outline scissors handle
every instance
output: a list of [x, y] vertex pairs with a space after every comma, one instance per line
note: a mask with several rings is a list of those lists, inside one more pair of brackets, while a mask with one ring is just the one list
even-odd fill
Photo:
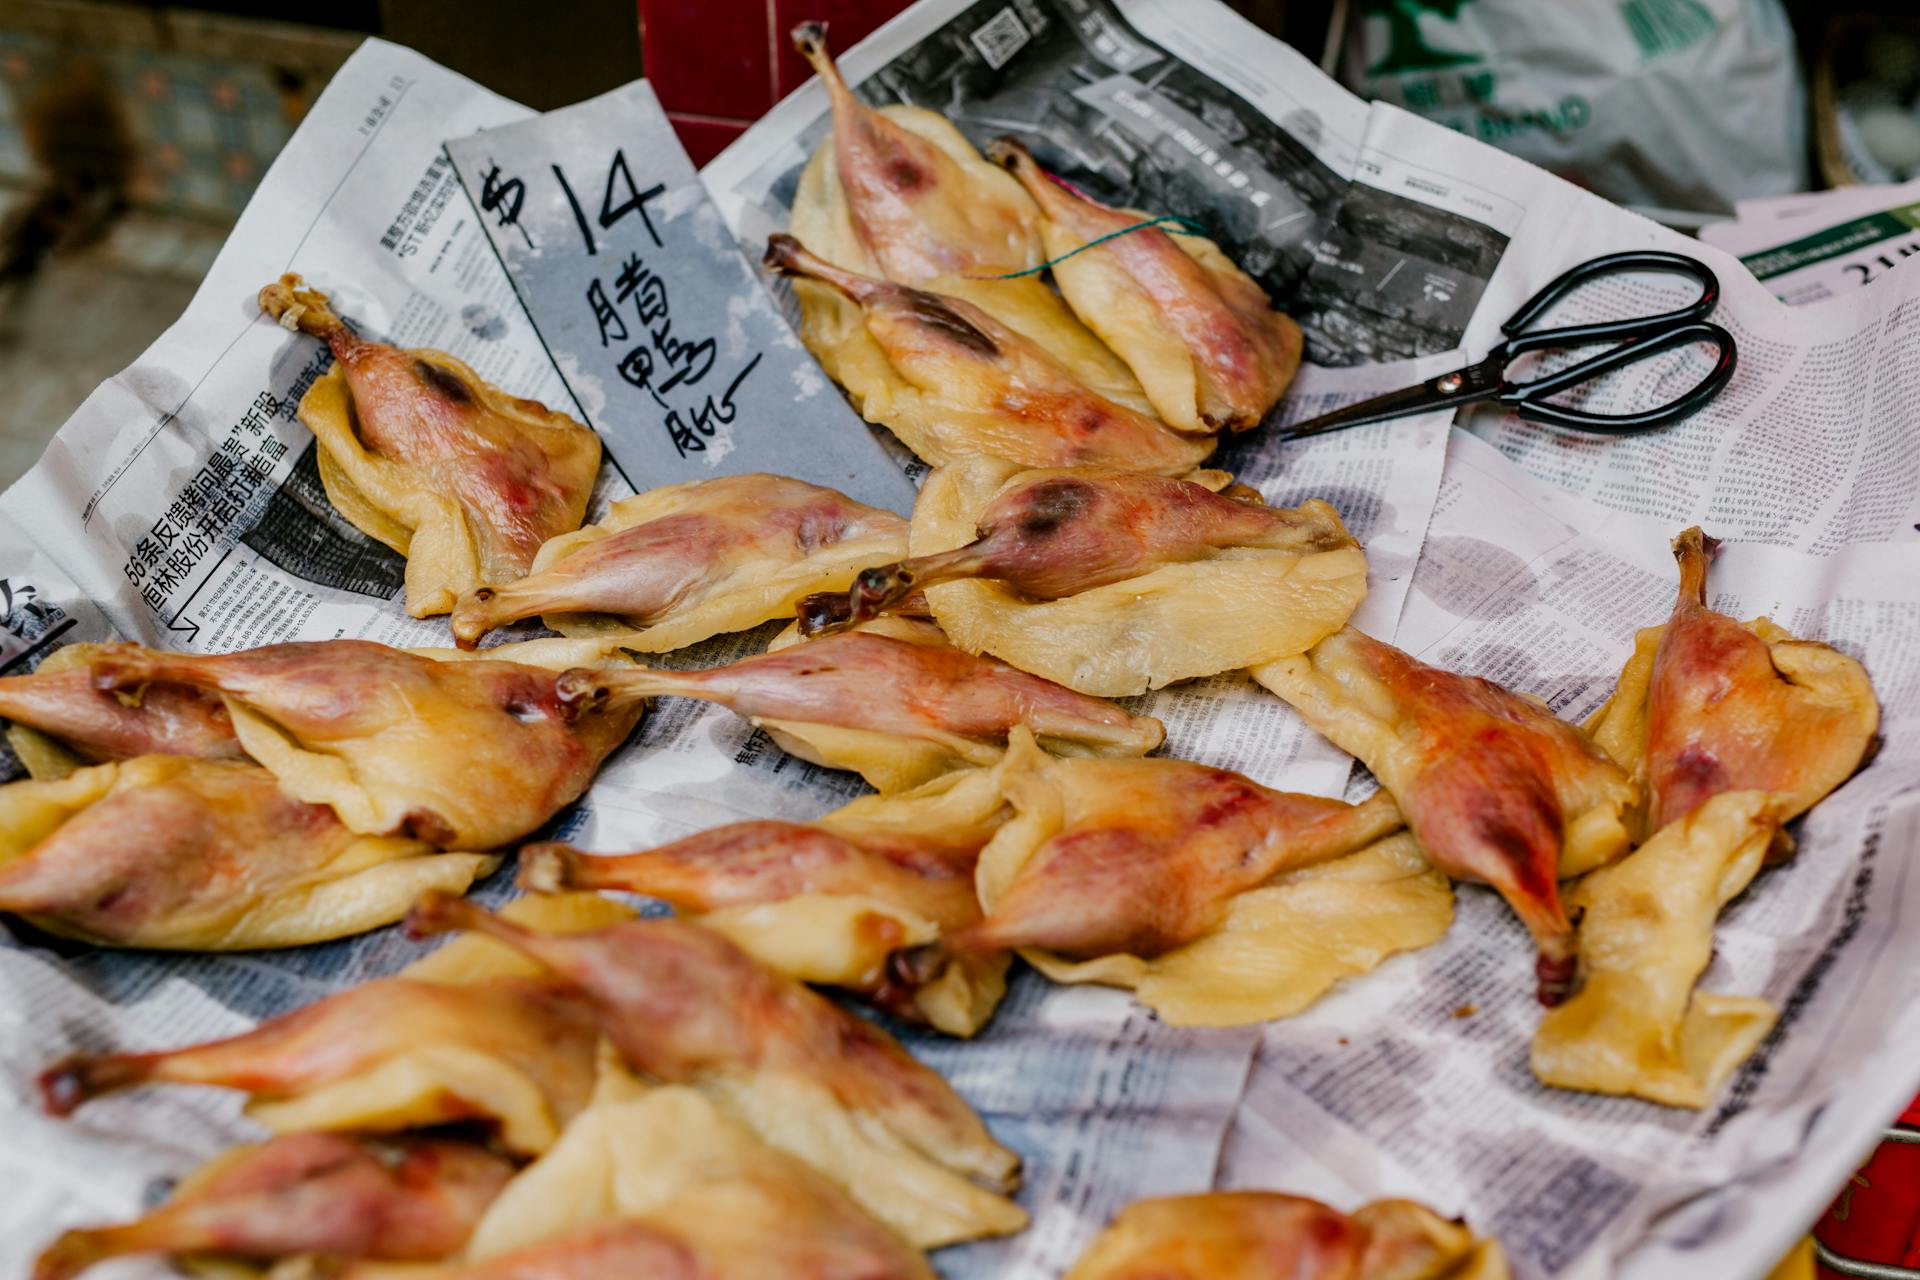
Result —
[[[1717, 324], [1696, 320], [1642, 335], [1596, 356], [1528, 382], [1504, 384], [1491, 398], [1509, 407], [1525, 420], [1600, 433], [1625, 433], [1667, 425], [1699, 410], [1727, 384], [1736, 368], [1737, 350], [1733, 335]], [[1550, 403], [1546, 397], [1669, 350], [1703, 341], [1717, 348], [1714, 365], [1696, 385], [1665, 404], [1635, 412], [1609, 414]]]
[[[1606, 254], [1574, 266], [1536, 293], [1502, 327], [1509, 357], [1532, 351], [1637, 337], [1652, 330], [1705, 320], [1717, 306], [1721, 287], [1714, 272], [1701, 261], [1679, 254], [1654, 249]], [[1590, 280], [1610, 275], [1650, 271], [1683, 275], [1701, 284], [1702, 294], [1690, 304], [1659, 314], [1526, 332], [1530, 326], [1553, 305]]]

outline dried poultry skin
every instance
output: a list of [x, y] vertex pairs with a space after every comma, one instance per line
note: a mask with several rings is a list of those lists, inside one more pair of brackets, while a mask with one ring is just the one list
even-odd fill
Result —
[[1038, 210], [1018, 185], [979, 155], [952, 124], [934, 112], [900, 107], [884, 113], [861, 104], [845, 83], [826, 46], [826, 23], [805, 22], [792, 29], [792, 42], [827, 87], [833, 117], [832, 147], [838, 183], [849, 223], [877, 269], [891, 280], [913, 284], [984, 269], [1018, 271], [1039, 263]]
[[136, 699], [95, 689], [89, 673], [90, 661], [107, 646], [78, 642], [55, 650], [33, 673], [0, 678], [0, 717], [10, 721], [7, 738], [34, 778], [53, 780], [85, 764], [100, 764], [155, 753], [221, 760], [246, 758], [221, 698], [193, 688], [156, 684]]
[[492, 1120], [508, 1149], [532, 1154], [544, 1149], [591, 1094], [597, 1033], [591, 1009], [565, 984], [543, 976], [455, 984], [394, 977], [366, 982], [263, 1023], [246, 1033], [196, 1046], [155, 1052], [73, 1055], [42, 1072], [39, 1083], [46, 1112], [61, 1116], [106, 1093], [157, 1082], [236, 1088], [251, 1095], [248, 1115], [277, 1133], [312, 1129], [392, 1131], [468, 1119]]
[[456, 1254], [514, 1169], [508, 1161], [472, 1144], [419, 1138], [373, 1139], [325, 1133], [297, 1133], [229, 1152], [190, 1176], [165, 1205], [128, 1224], [67, 1231], [38, 1257], [32, 1280], [69, 1280], [103, 1261], [137, 1254], [210, 1255], [267, 1262], [302, 1255], [412, 1262], [434, 1261]]
[[[890, 795], [927, 786], [956, 772], [985, 766], [998, 758], [998, 747], [970, 747], [964, 760], [944, 743], [872, 730], [818, 722], [756, 720], [755, 724], [786, 752], [811, 762], [858, 773], [879, 792]], [[888, 614], [843, 628], [846, 633], [863, 634], [949, 653], [958, 652], [925, 610], [924, 596], [916, 595], [901, 605], [902, 612]], [[777, 653], [808, 641], [798, 619], [769, 641], [767, 653]], [[1049, 748], [1064, 754], [1086, 754], [1088, 747], [1053, 738]], [[844, 607], [844, 596], [811, 597], [833, 601]]]
[[905, 790], [952, 768], [996, 762], [1013, 728], [1027, 726], [1052, 749], [1078, 754], [1143, 755], [1159, 745], [1165, 734], [1160, 723], [997, 662], [938, 644], [915, 643], [880, 634], [855, 631], [821, 638], [706, 670], [576, 670], [560, 677], [559, 698], [585, 722], [600, 714], [627, 714], [645, 697], [680, 696], [713, 701], [752, 721], [792, 753], [828, 767], [855, 768], [881, 791]]
[[955, 548], [863, 570], [853, 581], [842, 615], [847, 623], [869, 620], [926, 588], [953, 581], [984, 578], [1034, 600], [1055, 600], [1141, 576], [1162, 565], [1189, 562], [1229, 547], [1281, 549], [1297, 552], [1331, 551], [1356, 545], [1330, 506], [1318, 501], [1299, 509], [1275, 508], [1258, 501], [1225, 496], [1195, 481], [1106, 468], [1023, 470], [1009, 478], [977, 516], [974, 540]]
[[[458, 985], [492, 982], [503, 979], [549, 979], [550, 971], [521, 951], [478, 934], [468, 934], [450, 941], [409, 964], [398, 976], [418, 981]], [[529, 929], [560, 934], [585, 932], [636, 919], [639, 912], [627, 903], [589, 892], [527, 895], [504, 904], [497, 912], [502, 918]], [[605, 1054], [596, 1081], [596, 1100], [608, 1082]]]
[[594, 856], [557, 843], [524, 846], [520, 853], [520, 883], [536, 891], [615, 890], [657, 897], [719, 932], [770, 967], [804, 981], [849, 989], [893, 1013], [955, 1035], [971, 1036], [985, 1023], [1004, 992], [1008, 956], [993, 951], [972, 955], [929, 982], [917, 982], [890, 961], [903, 948], [920, 947], [978, 922], [981, 916], [973, 875], [980, 850], [1007, 815], [996, 778], [987, 770], [953, 772], [906, 793], [861, 797], [812, 823], [760, 820], [723, 825], [656, 848], [620, 855]]
[[1476, 1239], [1469, 1229], [1411, 1201], [1379, 1201], [1347, 1215], [1309, 1198], [1264, 1191], [1220, 1191], [1138, 1201], [1119, 1212], [1065, 1276], [1064, 1280], [1372, 1280], [1506, 1280], [1508, 1271], [1498, 1243]]
[[996, 772], [1013, 813], [980, 855], [976, 883], [988, 913], [982, 924], [901, 959], [898, 968], [935, 970], [948, 957], [1013, 946], [1053, 981], [1121, 986], [1174, 1025], [1240, 1025], [1289, 1015], [1307, 1006], [1342, 978], [1365, 972], [1395, 952], [1429, 944], [1443, 935], [1451, 918], [1451, 889], [1403, 832], [1396, 808], [1383, 794], [1361, 805], [1273, 791], [1231, 772], [1176, 760], [1101, 761], [1052, 759], [1021, 734]]
[[934, 1280], [923, 1258], [852, 1204], [823, 1201], [814, 1185], [801, 1190], [764, 1173], [746, 1173], [733, 1180], [703, 1182], [649, 1214], [605, 1222], [531, 1245], [510, 1255], [428, 1272], [421, 1280], [600, 1280], [604, 1277], [645, 1277], [649, 1280], [756, 1280], [776, 1274], [784, 1280]]
[[[1080, 960], [1121, 953], [1155, 957], [1201, 938], [1219, 924], [1231, 899], [1281, 873], [1347, 855], [1402, 827], [1399, 811], [1383, 793], [1356, 807], [1337, 799], [1274, 791], [1234, 772], [1174, 759], [1061, 761], [1029, 752], [1012, 767], [1002, 764], [1003, 784], [1022, 818], [1055, 820], [1057, 828], [1014, 865], [998, 848], [982, 857], [981, 895], [988, 907], [984, 920], [951, 939], [953, 948], [1038, 948]], [[1022, 846], [1018, 825], [1003, 838], [1002, 849]]]
[[148, 756], [84, 769], [55, 782], [23, 781], [0, 788], [0, 911], [17, 913], [50, 931], [104, 945], [206, 951], [302, 945], [356, 934], [399, 920], [422, 891], [435, 888], [459, 893], [497, 866], [497, 858], [476, 854], [440, 853], [428, 844], [402, 838], [355, 836], [324, 806], [304, 803], [284, 791], [269, 772], [252, 763], [216, 762], [177, 756]]
[[[812, 253], [790, 234], [769, 239], [766, 262], [779, 270], [833, 288], [859, 307], [872, 348], [815, 347], [814, 353], [869, 421], [885, 426], [924, 461], [937, 466], [965, 456], [1000, 457], [1029, 467], [1104, 465], [1177, 475], [1197, 467], [1215, 447], [1211, 437], [1180, 435], [1149, 416], [1098, 394], [1037, 342], [961, 298], [848, 271]], [[884, 359], [859, 358], [876, 349]]]
[[[1782, 798], [1784, 820], [1805, 812], [1854, 773], [1866, 759], [1878, 728], [1879, 709], [1870, 680], [1860, 663], [1821, 643], [1796, 639], [1765, 617], [1744, 624], [1706, 607], [1707, 568], [1718, 544], [1695, 527], [1680, 534], [1672, 545], [1679, 568], [1679, 592], [1668, 623], [1642, 631], [1615, 693], [1589, 727], [1618, 762], [1644, 779], [1647, 792], [1646, 831], [1655, 832], [1688, 815], [1707, 799], [1730, 790], [1764, 790]], [[1792, 845], [1782, 832], [1776, 854]]]
[[1019, 1158], [994, 1141], [979, 1118], [940, 1077], [911, 1057], [884, 1032], [754, 959], [717, 932], [672, 919], [648, 919], [563, 936], [520, 928], [461, 899], [431, 894], [416, 907], [408, 926], [417, 934], [469, 929], [524, 951], [582, 992], [596, 1007], [606, 1036], [631, 1067], [664, 1083], [696, 1085], [723, 1098], [765, 1141], [809, 1162], [843, 1185], [864, 1208], [925, 1246], [1020, 1230], [1026, 1215], [998, 1193], [1017, 1186]]
[[1535, 1035], [1530, 1060], [1541, 1082], [1561, 1088], [1634, 1096], [1673, 1107], [1702, 1108], [1773, 1027], [1779, 1011], [1763, 999], [1696, 991], [1695, 985], [1712, 960], [1714, 923], [1725, 905], [1744, 891], [1762, 866], [1780, 820], [1780, 799], [1764, 790], [1721, 791], [1661, 830], [1627, 857], [1584, 878], [1572, 894], [1571, 905], [1583, 912], [1578, 939], [1584, 985], [1568, 1002], [1547, 1012]]
[[[1343, 626], [1367, 592], [1366, 558], [1330, 506], [1316, 499], [1290, 510], [1208, 492], [1209, 485], [1096, 470], [1026, 472], [994, 459], [970, 459], [939, 469], [924, 483], [914, 511], [907, 574], [926, 585], [927, 604], [957, 648], [987, 654], [1086, 694], [1121, 697], [1302, 652]], [[979, 576], [941, 582], [940, 566], [974, 569]]]
[[543, 545], [528, 576], [514, 582], [484, 586], [462, 595], [450, 622], [457, 643], [469, 649], [493, 628], [540, 614], [549, 626], [571, 635], [619, 629], [625, 646], [640, 652], [667, 652], [725, 632], [742, 631], [790, 612], [808, 592], [845, 589], [857, 571], [905, 554], [906, 521], [894, 513], [861, 504], [834, 490], [781, 476], [750, 474], [668, 485], [616, 503], [604, 522], [561, 536]]
[[1539, 950], [1540, 999], [1548, 1005], [1565, 998], [1577, 974], [1573, 932], [1560, 898], [1558, 880], [1614, 860], [1629, 846], [1625, 818], [1637, 792], [1627, 776], [1577, 730], [1535, 703], [1485, 680], [1438, 669], [1348, 627], [1306, 654], [1254, 668], [1253, 678], [1292, 705], [1315, 729], [1366, 764], [1396, 800], [1425, 852], [1448, 875], [1488, 884], [1502, 895], [1534, 937]]
[[460, 593], [486, 583], [511, 581], [526, 575], [541, 544], [580, 526], [598, 472], [602, 447], [592, 429], [533, 400], [511, 396], [490, 385], [466, 364], [438, 350], [404, 350], [359, 337], [331, 311], [326, 295], [306, 287], [296, 274], [261, 289], [259, 307], [284, 326], [327, 341], [337, 364], [305, 393], [297, 412], [319, 442], [319, 471], [331, 504], [357, 528], [406, 556], [407, 612], [420, 618], [450, 611]]
[[[625, 1276], [767, 1276], [771, 1264], [780, 1276], [816, 1280], [932, 1280], [920, 1254], [806, 1164], [764, 1143], [694, 1089], [664, 1086], [598, 1099], [543, 1158], [513, 1182], [475, 1231], [467, 1255], [470, 1269], [453, 1272], [456, 1277], [532, 1275]], [[630, 1270], [611, 1263], [629, 1247], [662, 1249], [666, 1270]], [[706, 1269], [675, 1270], [686, 1258]]]
[[[837, 267], [963, 299], [1038, 345], [1080, 383], [1131, 410], [1151, 416], [1153, 409], [1130, 371], [1032, 270], [1040, 265], [1039, 212], [1015, 180], [981, 156], [945, 116], [908, 104], [869, 109], [844, 89], [816, 28], [808, 32], [809, 55], [829, 88], [836, 126], [804, 167], [793, 199], [789, 232], [811, 251]], [[795, 280], [805, 342], [834, 371], [877, 366], [870, 375], [839, 377], [844, 384], [885, 379], [885, 356], [866, 331], [859, 308], [838, 291], [814, 281]]]
[[1445, 936], [1452, 922], [1453, 892], [1449, 879], [1434, 868], [1412, 836], [1402, 830], [1337, 859], [1282, 873], [1229, 899], [1219, 924], [1195, 941], [1150, 959], [1121, 953], [1070, 965], [1047, 959], [1043, 966], [1056, 981], [1123, 986], [1167, 1023], [1178, 1026], [1239, 1026], [1287, 1018], [1311, 1006], [1340, 982], [1369, 973], [1393, 955], [1433, 945]]
[[[947, 119], [927, 109], [895, 104], [871, 112], [848, 99], [857, 121], [870, 121], [873, 130], [904, 133], [903, 149], [929, 144], [960, 169], [966, 183], [980, 182], [988, 196], [964, 201], [962, 217], [990, 213], [990, 227], [981, 237], [960, 236], [925, 245], [942, 268], [927, 276], [914, 269], [928, 224], [914, 221], [883, 233], [888, 263], [877, 258], [855, 222], [851, 194], [841, 180], [835, 138], [824, 139], [802, 170], [792, 201], [788, 231], [815, 254], [838, 267], [964, 299], [1040, 346], [1082, 383], [1108, 399], [1146, 415], [1154, 411], [1128, 367], [1087, 328], [1038, 274], [1026, 274], [1039, 265], [1038, 210], [1011, 177], [983, 158]], [[837, 291], [812, 281], [796, 280], [793, 287], [801, 309], [801, 335], [808, 348], [844, 368], [884, 365], [885, 357], [866, 331], [858, 308]], [[885, 181], [885, 173], [868, 167], [867, 180]]]
[[1196, 235], [1172, 235], [1156, 226], [1139, 226], [1147, 217], [1138, 211], [1113, 209], [1086, 198], [1045, 172], [1018, 142], [1003, 138], [989, 150], [1022, 184], [1044, 213], [1042, 232], [1054, 279], [1078, 316], [1131, 367], [1162, 421], [1184, 431], [1244, 430], [1258, 424], [1289, 386], [1301, 362], [1302, 333], [1294, 321], [1274, 310], [1267, 294], [1210, 240]]
[[442, 661], [361, 640], [283, 643], [224, 655], [165, 654], [129, 646], [105, 646], [91, 664], [96, 688], [130, 692], [154, 684], [175, 684], [223, 695], [246, 749], [300, 799], [331, 806], [349, 829], [362, 834], [405, 834], [439, 846], [491, 851], [533, 831], [584, 791], [603, 758], [622, 742], [639, 716], [637, 703], [583, 721], [567, 713], [556, 693], [557, 674], [540, 667], [488, 659]]

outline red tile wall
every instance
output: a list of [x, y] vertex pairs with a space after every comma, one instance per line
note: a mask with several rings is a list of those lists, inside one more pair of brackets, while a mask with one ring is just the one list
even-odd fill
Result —
[[695, 163], [703, 165], [781, 98], [794, 90], [812, 74], [787, 40], [787, 32], [803, 19], [826, 19], [834, 49], [848, 48], [905, 7], [909, 0], [638, 0], [645, 72]]

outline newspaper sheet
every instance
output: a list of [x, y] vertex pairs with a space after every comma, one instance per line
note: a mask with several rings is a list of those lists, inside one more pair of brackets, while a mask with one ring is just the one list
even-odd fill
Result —
[[1753, 274], [1791, 305], [1818, 301], [1874, 282], [1904, 259], [1920, 251], [1920, 181], [1892, 186], [1854, 187], [1766, 203], [1756, 210], [1741, 209], [1738, 219], [1701, 228], [1700, 239], [1740, 258]]
[[1709, 224], [1703, 231], [1743, 224], [1795, 219], [1803, 216], [1836, 212], [1848, 216], [1868, 212], [1901, 202], [1895, 198], [1905, 184], [1889, 183], [1885, 184], [1860, 184], [1823, 190], [1735, 200], [1732, 220]]
[[[1712, 253], [1744, 351], [1740, 376], [1710, 417], [1647, 440], [1594, 442], [1490, 417], [1463, 433], [1439, 417], [1378, 425], [1284, 448], [1254, 432], [1221, 459], [1274, 500], [1329, 496], [1368, 548], [1372, 592], [1355, 621], [1371, 633], [1554, 699], [1571, 716], [1602, 698], [1632, 628], [1664, 616], [1664, 538], [1694, 518], [1741, 544], [1715, 583], [1728, 602], [1862, 651], [1887, 702], [1888, 752], [1809, 822], [1800, 863], [1772, 873], [1736, 911], [1710, 984], [1797, 1000], [1783, 1032], [1716, 1110], [1699, 1117], [1539, 1090], [1523, 1067], [1533, 1008], [1518, 982], [1527, 949], [1492, 895], [1463, 885], [1453, 934], [1275, 1028], [1174, 1032], [1113, 991], [1053, 988], [1026, 973], [984, 1038], [967, 1045], [908, 1037], [1026, 1158], [1030, 1232], [938, 1256], [948, 1277], [1052, 1277], [1125, 1201], [1227, 1182], [1324, 1194], [1339, 1203], [1412, 1193], [1507, 1235], [1521, 1275], [1757, 1275], [1817, 1211], [1875, 1126], [1917, 1085], [1915, 1005], [1833, 998], [1852, 985], [1882, 993], [1920, 957], [1904, 863], [1920, 838], [1911, 795], [1915, 706], [1914, 432], [1868, 430], [1916, 411], [1894, 346], [1911, 270], [1795, 318], [1730, 260]], [[398, 558], [330, 511], [293, 406], [328, 362], [319, 347], [256, 318], [253, 291], [285, 269], [326, 271], [344, 310], [378, 337], [450, 350], [513, 392], [564, 404], [564, 392], [441, 154], [441, 142], [524, 118], [525, 112], [406, 51], [371, 41], [340, 73], [267, 179], [186, 315], [139, 362], [83, 405], [34, 472], [0, 500], [7, 671], [24, 670], [58, 643], [116, 635], [198, 651], [339, 635], [444, 644], [444, 625], [403, 616]], [[1420, 379], [1480, 350], [1518, 301], [1580, 256], [1673, 236], [1404, 112], [1366, 106], [1224, 8], [1150, 0], [928, 0], [842, 59], [865, 97], [935, 106], [977, 138], [1016, 131], [1053, 166], [1103, 197], [1200, 218], [1303, 323], [1312, 359], [1280, 413], [1286, 420]], [[94, 952], [7, 923], [14, 945], [0, 949], [0, 1129], [0, 1166], [19, 1173], [1, 1220], [0, 1266], [16, 1271], [58, 1227], [128, 1216], [188, 1168], [247, 1134], [233, 1100], [189, 1090], [148, 1090], [51, 1122], [33, 1108], [32, 1073], [72, 1049], [173, 1045], [232, 1031], [419, 954], [393, 931], [295, 952], [207, 958]], [[634, 848], [734, 818], [815, 816], [860, 789], [855, 780], [796, 761], [726, 712], [668, 699], [551, 833], [599, 850]], [[1237, 768], [1270, 785], [1340, 795], [1352, 764], [1243, 678], [1230, 675], [1139, 700], [1169, 725], [1169, 753]], [[702, 176], [743, 248], [781, 227], [794, 174], [825, 131], [824, 95], [813, 85], [786, 101]], [[705, 666], [763, 646], [766, 629], [675, 656]], [[1737, 1173], [1748, 1180], [1734, 1198], [1704, 1194]], [[1594, 394], [1643, 395], [1629, 374]], [[1645, 305], [1635, 291], [1581, 305]]]

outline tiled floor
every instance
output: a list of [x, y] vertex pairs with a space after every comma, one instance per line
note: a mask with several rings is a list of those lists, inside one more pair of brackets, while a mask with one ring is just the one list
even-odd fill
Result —
[[[122, 219], [104, 242], [82, 252], [50, 261], [17, 306], [0, 307], [0, 469], [0, 485], [10, 484], [37, 460], [56, 430], [98, 384], [131, 363], [184, 309], [226, 235], [223, 228], [138, 214]], [[0, 192], [0, 209], [10, 199]]]

